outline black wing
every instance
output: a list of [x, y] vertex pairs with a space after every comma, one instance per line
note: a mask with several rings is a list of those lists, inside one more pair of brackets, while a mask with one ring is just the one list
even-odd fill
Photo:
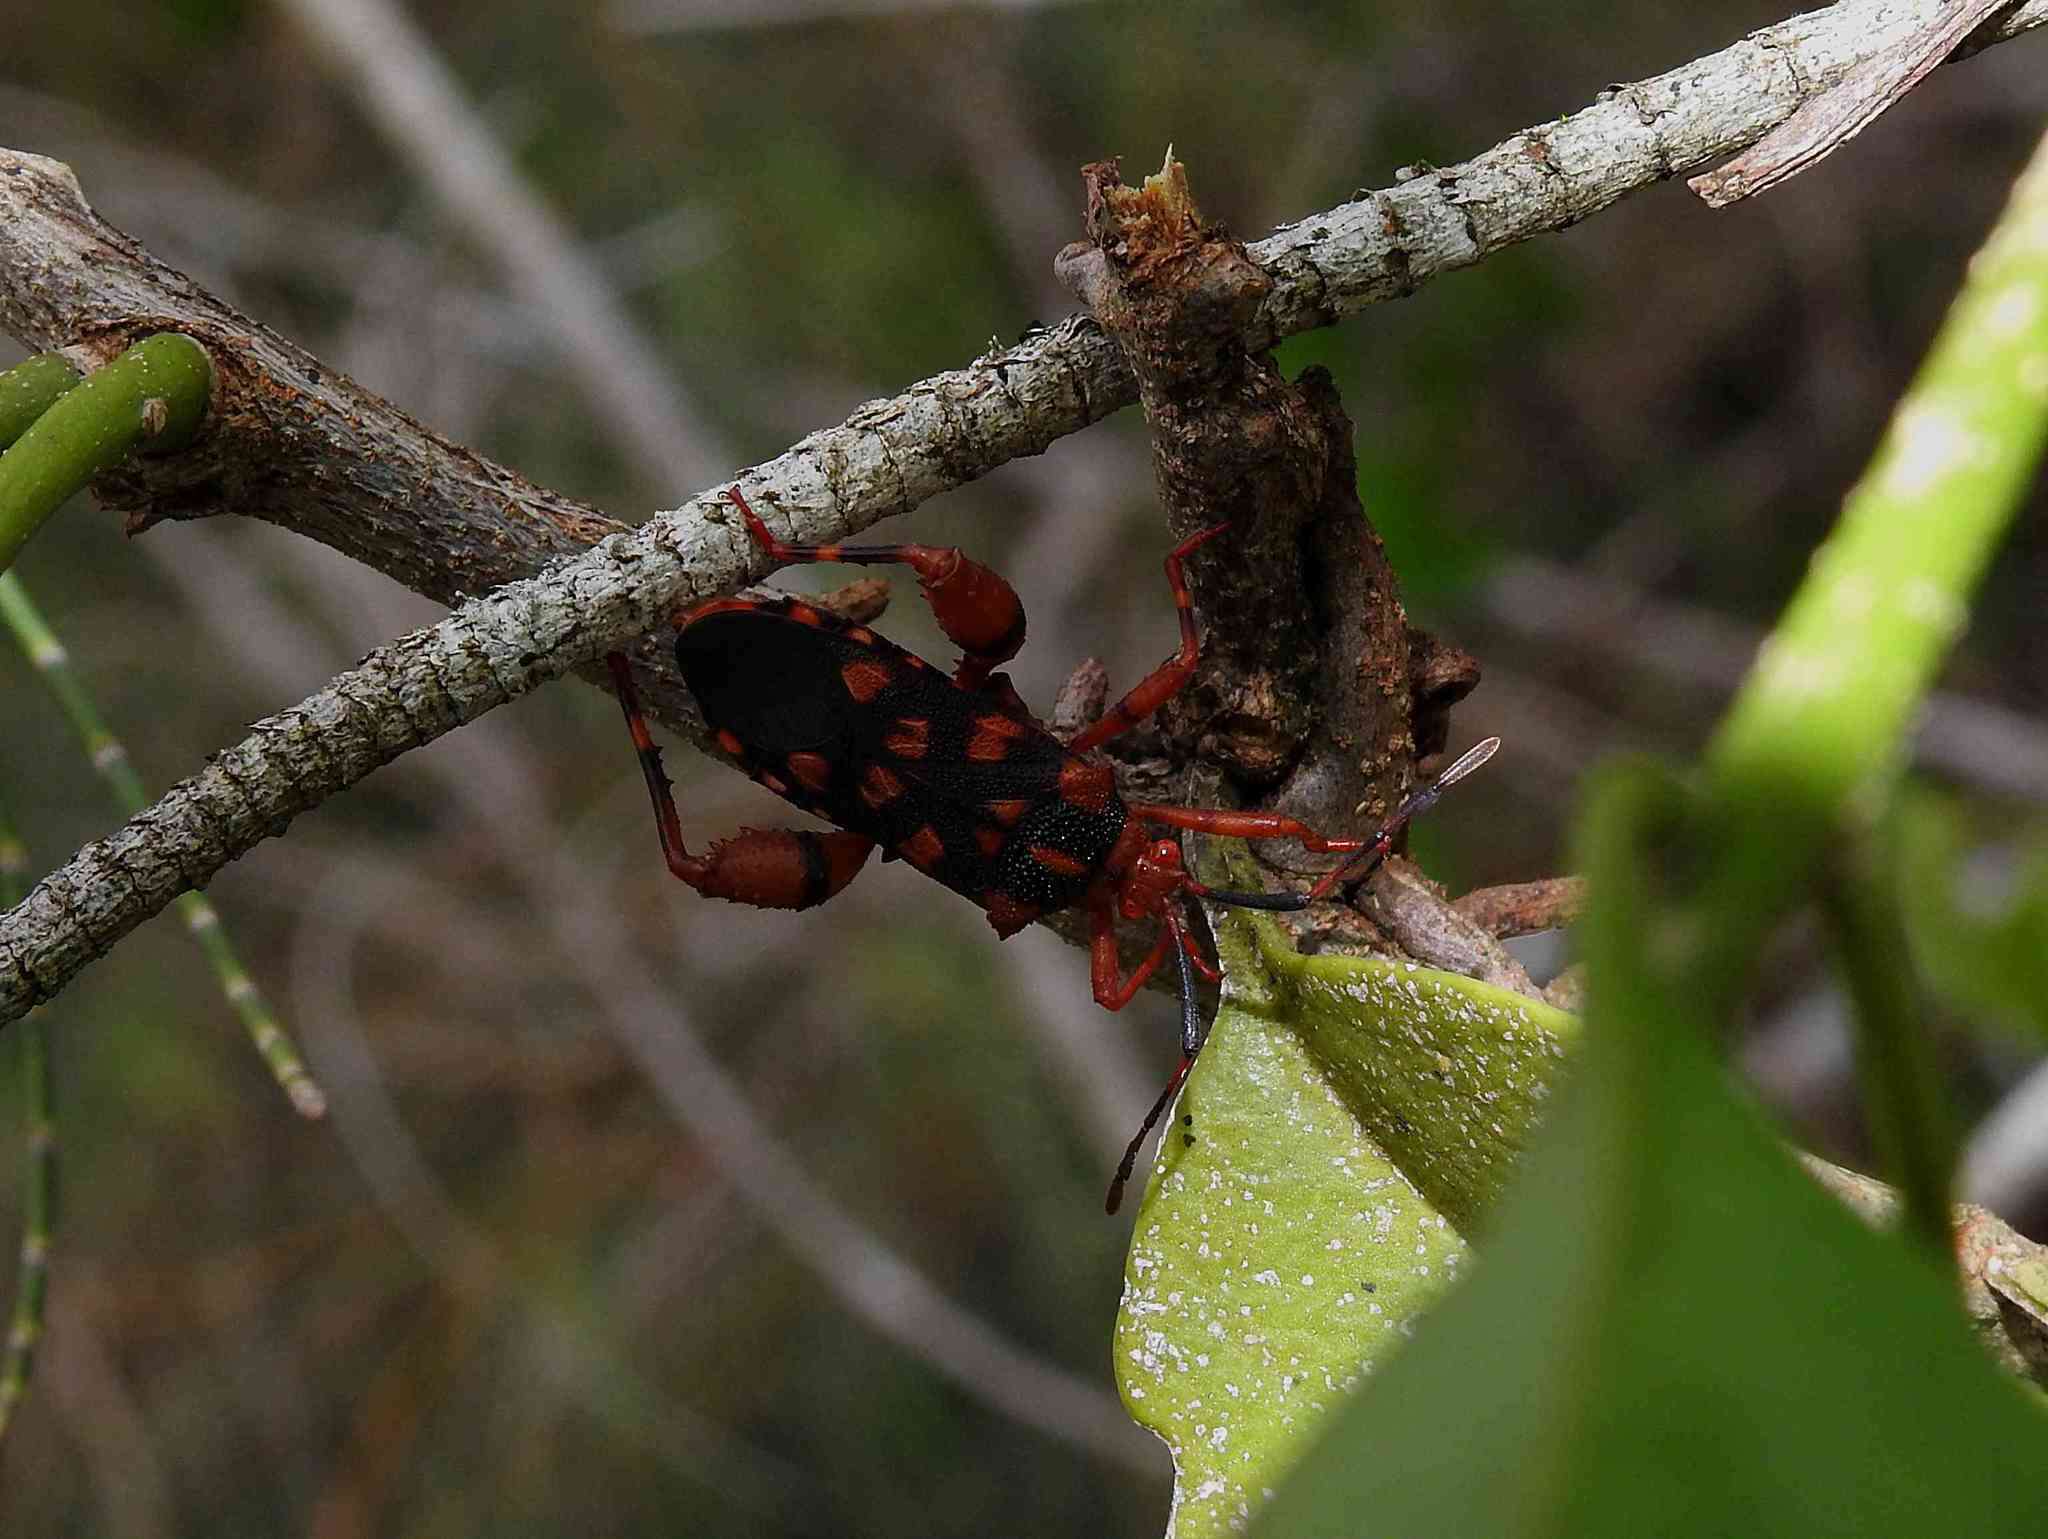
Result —
[[[792, 600], [742, 600], [701, 613], [677, 634], [677, 659], [710, 727], [730, 734], [749, 773], [777, 794], [906, 858], [943, 884], [984, 905], [997, 890], [1048, 912], [1076, 899], [1122, 825], [1122, 808], [1083, 815], [1060, 797], [1061, 772], [1071, 757], [1042, 727], [991, 693], [963, 690], [930, 664], [871, 631]], [[1029, 850], [1053, 848], [1060, 864], [1050, 868], [1031, 862]]]

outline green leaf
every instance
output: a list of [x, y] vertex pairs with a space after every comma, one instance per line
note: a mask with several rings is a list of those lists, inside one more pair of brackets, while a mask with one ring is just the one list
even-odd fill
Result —
[[1274, 1015], [1300, 1033], [1332, 1085], [1377, 1144], [1460, 1231], [1470, 1233], [1500, 1195], [1578, 1025], [1572, 1016], [1529, 998], [1461, 976], [1404, 963], [1330, 955], [1305, 958], [1291, 948], [1277, 924], [1252, 920], [1277, 996]]
[[1643, 777], [1617, 778], [1595, 802], [1589, 844], [1595, 908], [1585, 927], [1595, 991], [1584, 1055], [1469, 1284], [1454, 1293], [1332, 1426], [1267, 1512], [1259, 1532], [1289, 1536], [1591, 1536], [2038, 1535], [2048, 1532], [2048, 1422], [1969, 1340], [1948, 1276], [1897, 1238], [1868, 1230], [1805, 1179], [1757, 1110], [1731, 1086], [1714, 1057], [1708, 999], [1690, 975], [1702, 951], [1694, 924], [1662, 917], [1645, 872], [1655, 869], [1647, 815], [1668, 790]]
[[1407, 1323], [1452, 1275], [1465, 1249], [1456, 1233], [1375, 1147], [1293, 1033], [1226, 1004], [1178, 1104], [1136, 1223], [1113, 1345], [1120, 1390], [1134, 1419], [1166, 1441], [1175, 1463], [1174, 1534], [1180, 1539], [1232, 1532], [1264, 1499], [1320, 1420], [1400, 1341]]
[[1434, 1194], [1474, 1216], [1499, 1187], [1556, 1058], [1569, 1017], [1473, 981], [1412, 966], [1296, 955], [1270, 920], [1236, 915], [1218, 935], [1230, 982], [1225, 1002], [1168, 1129], [1136, 1225], [1114, 1345], [1121, 1391], [1135, 1419], [1166, 1440], [1176, 1464], [1174, 1533], [1181, 1539], [1239, 1530], [1343, 1395], [1404, 1339], [1410, 1322], [1457, 1270], [1465, 1245]]

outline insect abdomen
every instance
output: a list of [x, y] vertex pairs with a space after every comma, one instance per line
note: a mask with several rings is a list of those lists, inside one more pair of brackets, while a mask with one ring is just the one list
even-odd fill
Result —
[[732, 600], [709, 606], [676, 635], [676, 657], [708, 723], [756, 780], [798, 806], [862, 835], [983, 907], [1003, 935], [1076, 901], [1086, 891], [1124, 826], [1125, 811], [1106, 766], [1070, 756], [1040, 725], [987, 691], [961, 689], [932, 665], [868, 630], [791, 600]]

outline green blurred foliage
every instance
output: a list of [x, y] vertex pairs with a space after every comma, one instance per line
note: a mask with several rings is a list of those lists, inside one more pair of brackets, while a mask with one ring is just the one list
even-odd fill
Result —
[[[2048, 831], [2036, 825], [2014, 836], [2008, 829], [1994, 845], [1974, 845], [1964, 809], [1950, 799], [1925, 792], [1904, 800], [1894, 825], [1898, 852], [1898, 888], [1916, 966], [1937, 995], [1976, 1021], [2048, 1041]], [[1972, 856], [1995, 861], [2007, 868], [1988, 880], [1972, 879]]]
[[1945, 1253], [1930, 1255], [1869, 1227], [1804, 1173], [1751, 1102], [1733, 1091], [1717, 1058], [1722, 1029], [1698, 972], [1701, 946], [1644, 945], [1645, 934], [1712, 926], [1711, 913], [1670, 902], [1669, 833], [1644, 813], [1671, 792], [1649, 772], [1610, 773], [1588, 816], [1585, 863], [1596, 892], [1588, 942], [1598, 976], [1585, 1053], [1473, 1278], [1334, 1420], [1257, 1528], [1293, 1539], [1372, 1532], [1429, 1535], [1910, 1535], [1952, 1531], [2029, 1536], [2048, 1526], [2048, 1496], [2034, 1477], [2048, 1429], [2037, 1400], [2001, 1373], [1963, 1326]]

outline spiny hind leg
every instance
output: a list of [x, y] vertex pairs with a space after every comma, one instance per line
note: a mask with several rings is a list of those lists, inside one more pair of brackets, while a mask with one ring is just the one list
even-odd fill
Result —
[[875, 847], [873, 841], [855, 833], [781, 829], [746, 829], [733, 838], [717, 842], [703, 855], [691, 854], [684, 844], [671, 784], [661, 766], [660, 750], [652, 740], [625, 656], [612, 652], [607, 659], [650, 795], [665, 863], [674, 876], [709, 896], [766, 908], [804, 909], [826, 901], [850, 883]]

